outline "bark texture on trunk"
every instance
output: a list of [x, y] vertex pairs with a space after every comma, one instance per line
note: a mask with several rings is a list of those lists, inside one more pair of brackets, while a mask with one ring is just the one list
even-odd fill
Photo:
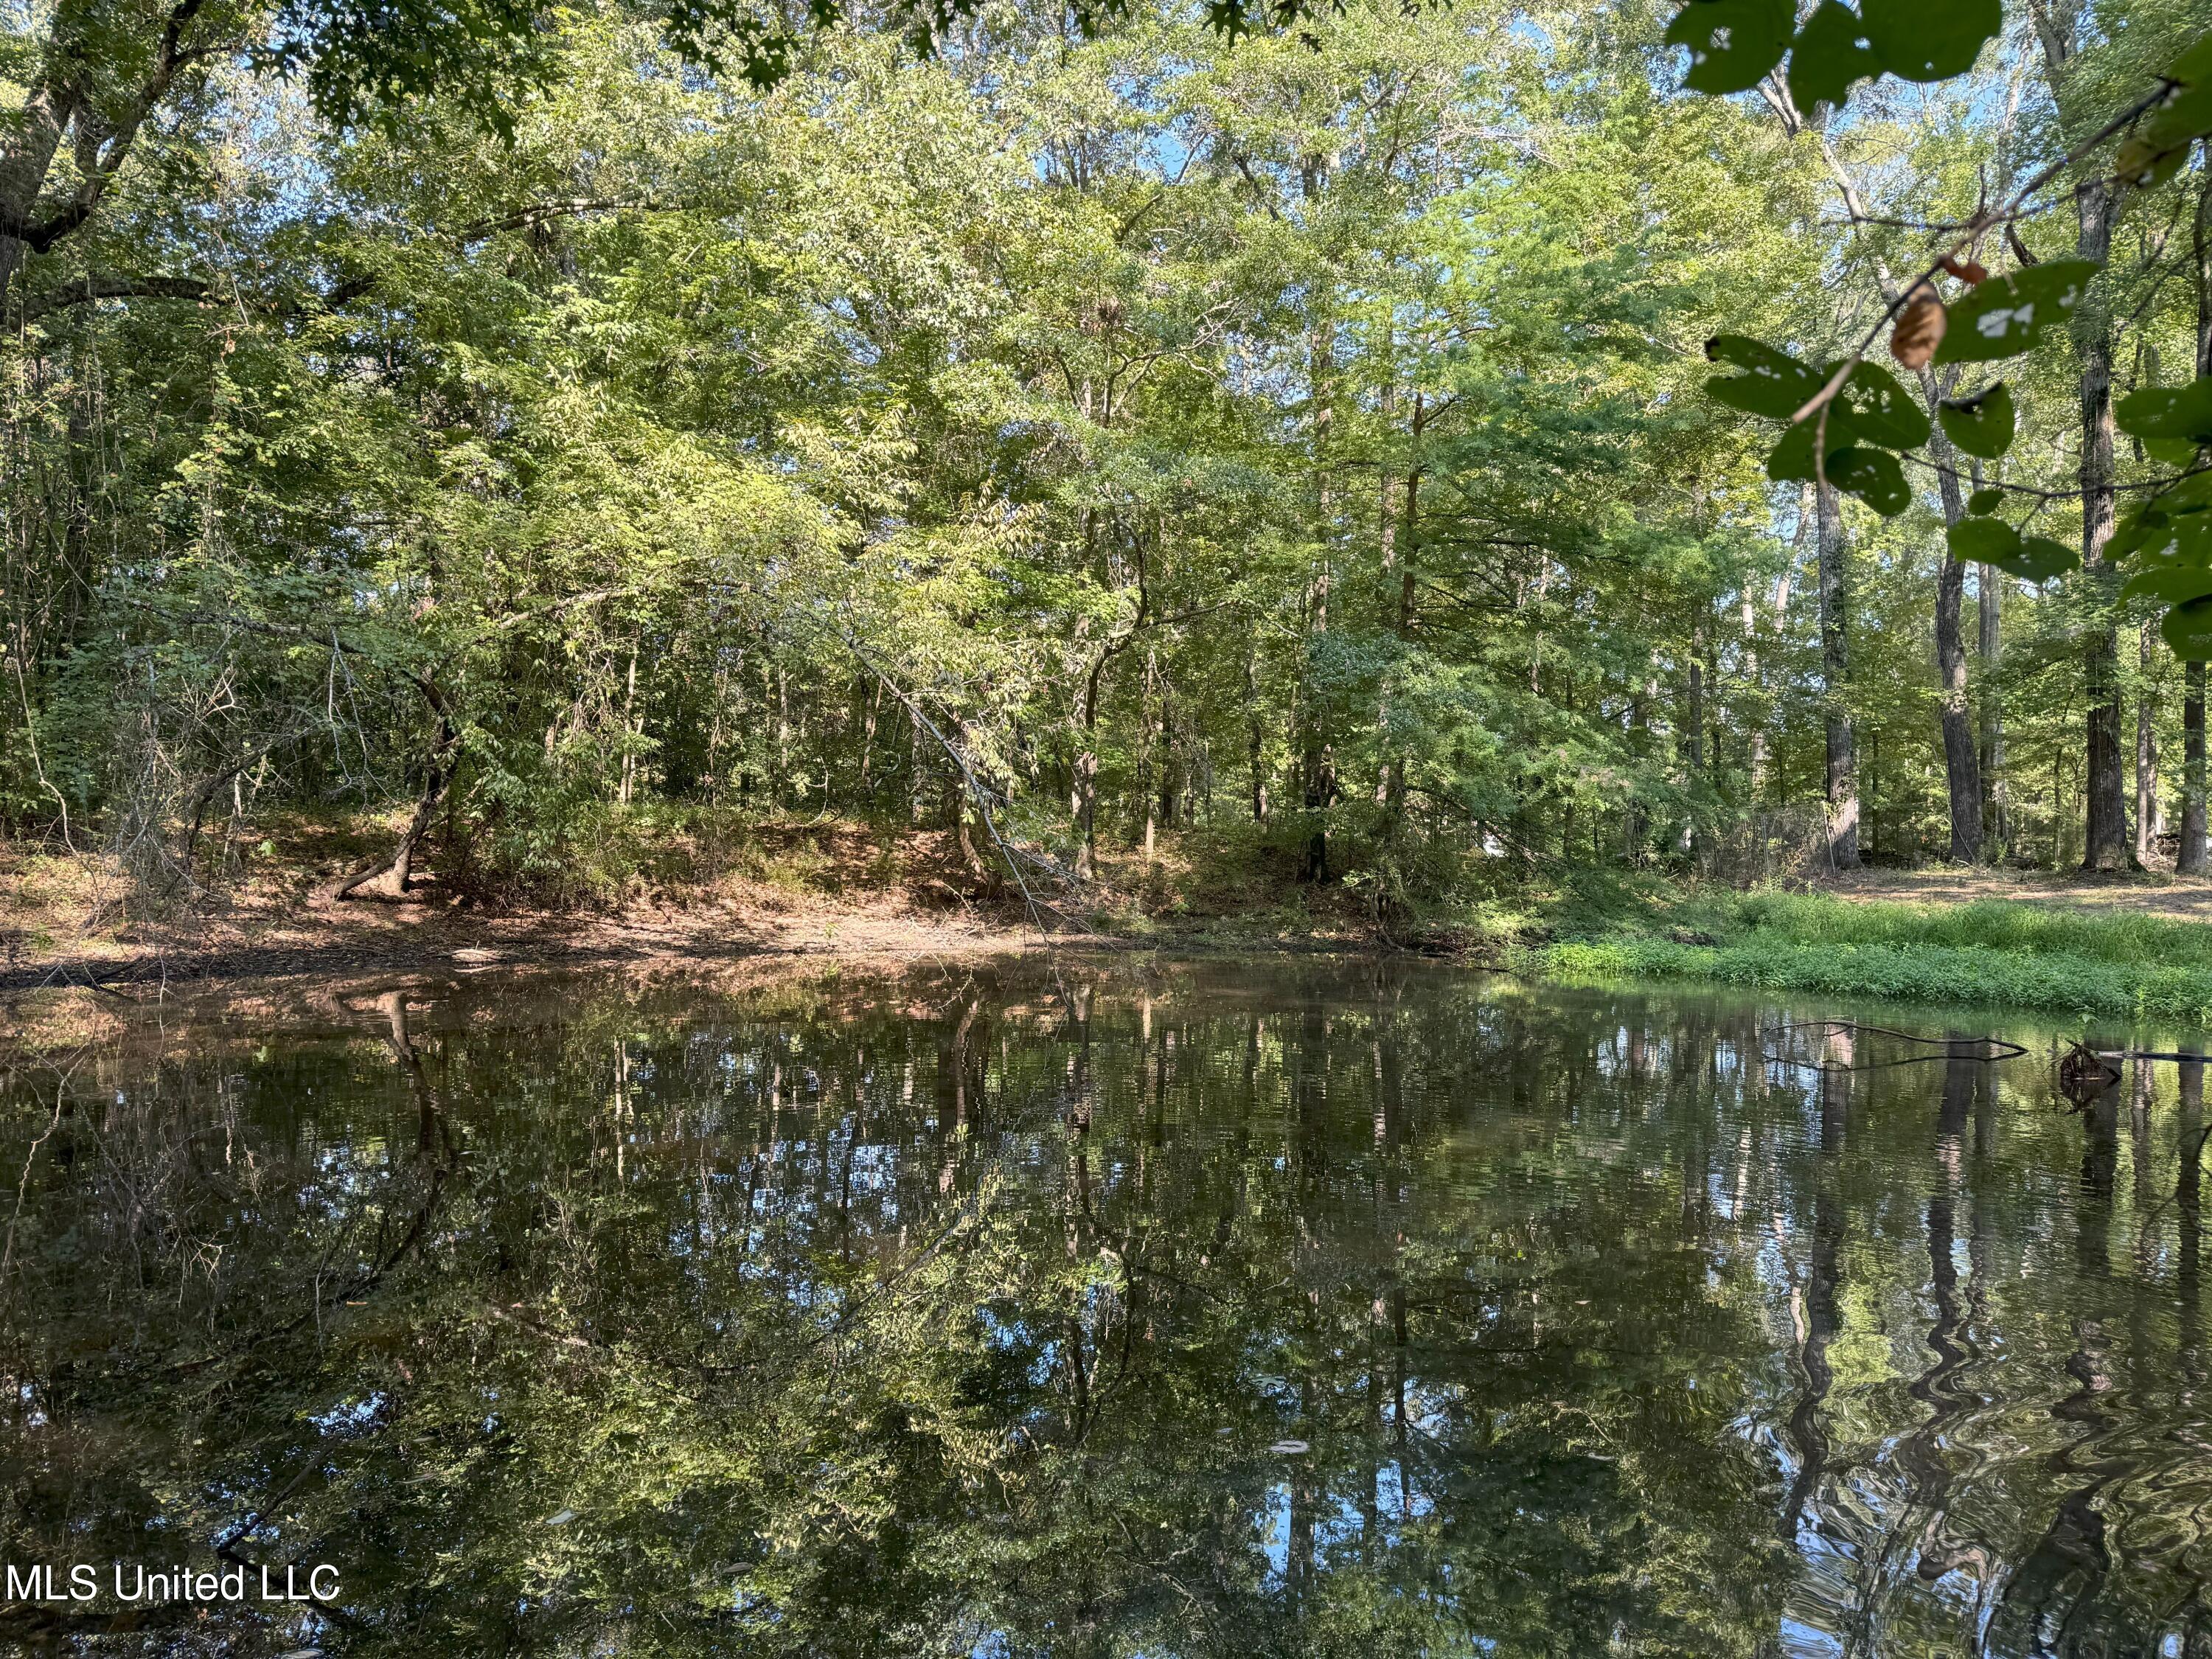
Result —
[[[1945, 757], [1950, 830], [1949, 860], [1960, 863], [1978, 863], [1982, 854], [1983, 787], [1979, 757], [1968, 694], [1967, 662], [1962, 629], [1965, 565], [1946, 546], [1939, 574], [1935, 624], [1938, 677], [1938, 714]], [[1946, 526], [1954, 526], [1966, 515], [1954, 450], [1938, 429], [1930, 442], [1930, 453], [1936, 463]], [[1932, 377], [1923, 372], [1923, 388], [1932, 406], [1937, 400]]]
[[1982, 683], [1980, 708], [1982, 774], [1984, 780], [1984, 835], [1989, 859], [2001, 862], [2011, 854], [2006, 745], [2002, 701], [1994, 680], [2002, 658], [2002, 574], [1992, 566], [1977, 566], [1978, 605], [1978, 650]]
[[[2081, 368], [2079, 387], [2083, 565], [2094, 590], [2110, 596], [2112, 574], [2104, 554], [2116, 522], [2112, 320], [2102, 295], [2093, 291], [2075, 313], [2070, 327]], [[2087, 757], [2084, 872], [2112, 872], [2125, 869], [2130, 861], [2122, 733], [2123, 716], [2116, 624], [2108, 619], [2092, 624], [2083, 648]], [[2078, 256], [2103, 266], [2109, 258], [2117, 198], [2101, 176], [2082, 179], [2075, 188]], [[2055, 91], [2071, 58], [2078, 13], [2069, 8], [2066, 17], [2039, 20]]]
[[[2204, 728], [2205, 723], [2205, 670], [2201, 660], [2185, 664], [2184, 717], [2185, 740], [2182, 813], [2176, 859], [2179, 873], [2204, 875], [2208, 866]], [[2200, 190], [2194, 221], [2194, 258], [2197, 313], [2195, 368], [2198, 376], [2212, 374], [2212, 174]]]
[[2203, 875], [2207, 870], [2207, 830], [2205, 748], [2205, 667], [2203, 662], [2189, 662], [2185, 667], [2186, 693], [2184, 708], [2185, 739], [2183, 805], [2176, 868], [2183, 874]]
[[2135, 743], [2135, 857], [2138, 863], [2147, 862], [2155, 849], [2155, 843], [2163, 829], [2163, 816], [2158, 786], [2158, 759], [2155, 733], [2157, 700], [2152, 678], [2158, 647], [2154, 625], [2148, 622], [2140, 625], [2138, 634], [2139, 683], [2136, 700]]
[[1849, 676], [1848, 622], [1849, 584], [1839, 500], [1832, 486], [1822, 485], [1818, 493], [1818, 579], [1825, 714], [1826, 793], [1831, 860], [1836, 868], [1856, 868], [1859, 864], [1859, 805], [1853, 730], [1844, 699]]

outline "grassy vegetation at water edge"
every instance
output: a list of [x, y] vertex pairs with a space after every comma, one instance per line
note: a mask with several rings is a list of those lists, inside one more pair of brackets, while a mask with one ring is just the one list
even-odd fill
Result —
[[1668, 914], [1671, 933], [1647, 932], [1649, 916], [1639, 926], [1516, 951], [1514, 964], [1554, 976], [1697, 979], [1757, 988], [2001, 1006], [2014, 1009], [2128, 1019], [2161, 1019], [2212, 1024], [2212, 926], [2138, 914], [2109, 915], [1996, 900], [1959, 905], [1856, 903], [1826, 897], [1762, 894], [1688, 902]]

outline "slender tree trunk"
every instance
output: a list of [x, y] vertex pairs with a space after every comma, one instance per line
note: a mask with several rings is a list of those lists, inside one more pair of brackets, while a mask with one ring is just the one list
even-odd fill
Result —
[[[2184, 716], [2185, 738], [2183, 810], [2176, 859], [2179, 873], [2204, 875], [2208, 863], [2205, 762], [2205, 673], [2203, 661], [2185, 664]], [[2194, 261], [2197, 309], [2196, 370], [2199, 376], [2212, 375], [2212, 172], [2200, 189], [2194, 221]]]
[[2158, 787], [2158, 760], [2154, 729], [2157, 700], [2151, 674], [2155, 667], [2154, 625], [2147, 622], [2138, 627], [2139, 669], [2135, 740], [2135, 855], [2137, 864], [2148, 863], [2155, 848], [2155, 842], [2164, 825]]
[[[2116, 624], [2108, 615], [2091, 627], [2084, 657], [2087, 772], [2083, 869], [2107, 873], [2126, 868], [2129, 856], [2121, 735], [2122, 716]], [[2112, 322], [2100, 299], [2094, 296], [2076, 309], [2074, 323], [2081, 374], [2082, 545], [2084, 565], [2099, 592], [2110, 601], [2112, 573], [2103, 551], [2112, 536], [2116, 517], [2114, 435], [2112, 401]], [[2112, 193], [2100, 179], [2081, 183], [2075, 190], [2081, 256], [2104, 264], [2109, 253], [2114, 203]]]
[[1075, 787], [1078, 842], [1074, 874], [1085, 882], [1095, 878], [1097, 868], [1096, 848], [1098, 763], [1097, 740], [1100, 682], [1106, 662], [1103, 656], [1092, 667], [1086, 680], [1082, 710], [1081, 750], [1075, 762]]
[[2205, 746], [2205, 665], [2199, 660], [2185, 664], [2186, 696], [2184, 707], [2185, 738], [2183, 808], [2176, 867], [2180, 873], [2202, 876], [2207, 870], [2207, 832]]
[[[1950, 834], [1949, 860], [1966, 865], [1980, 861], [1983, 837], [1983, 781], [1968, 693], [1967, 659], [1961, 629], [1965, 567], [1946, 547], [1939, 573], [1935, 628], [1938, 675], [1938, 715], [1945, 758]], [[1957, 524], [1966, 515], [1954, 452], [1939, 429], [1930, 441], [1930, 453], [1937, 466], [1940, 493], [1947, 526]], [[1933, 376], [1923, 371], [1923, 387], [1931, 404], [1937, 402]]]
[[[2129, 856], [2117, 631], [2109, 607], [2114, 580], [2103, 552], [2113, 532], [2116, 512], [2112, 393], [2112, 323], [2102, 295], [2093, 289], [2072, 316], [2070, 331], [2080, 366], [2079, 396], [2081, 435], [2079, 472], [2082, 505], [2082, 554], [2087, 587], [2103, 602], [2082, 645], [2086, 719], [2085, 872], [2112, 872], [2125, 868]], [[2071, 69], [2087, 11], [2085, 0], [2032, 0], [2030, 12], [2063, 130], [2069, 127]], [[2082, 179], [2075, 187], [2078, 255], [2102, 267], [2108, 260], [2117, 198], [2100, 174]]]
[[[1705, 667], [1702, 660], [1704, 625], [1701, 602], [1698, 620], [1693, 623], [1684, 683], [1684, 698], [1679, 759], [1686, 792], [1693, 792], [1705, 773]], [[1698, 850], [1696, 807], [1692, 807], [1680, 832], [1679, 852], [1685, 856], [1694, 856]]]
[[1818, 492], [1818, 577], [1825, 716], [1826, 799], [1832, 864], [1841, 870], [1859, 866], [1859, 807], [1853, 731], [1844, 698], [1849, 678], [1848, 623], [1849, 584], [1839, 501], [1832, 487], [1823, 485]]
[[1255, 824], [1265, 824], [1268, 816], [1268, 804], [1264, 762], [1264, 727], [1257, 684], [1256, 644], [1248, 644], [1243, 660], [1244, 691], [1248, 726], [1248, 759], [1250, 815]]
[[2002, 703], [1994, 680], [2002, 656], [2002, 573], [1989, 565], [1977, 566], [1978, 605], [1978, 650], [1982, 683], [1980, 708], [1983, 775], [1984, 779], [1984, 838], [1990, 859], [1999, 862], [2011, 855]]
[[[1623, 857], [1631, 866], [1643, 863], [1650, 821], [1641, 793], [1632, 792], [1626, 804], [1623, 817]], [[1632, 756], [1638, 762], [1644, 760], [1649, 745], [1648, 689], [1630, 691], [1627, 713], [1627, 740]]]
[[1309, 647], [1309, 676], [1301, 696], [1304, 730], [1301, 765], [1304, 806], [1312, 820], [1303, 874], [1304, 880], [1317, 884], [1328, 880], [1328, 851], [1326, 820], [1322, 817], [1335, 795], [1335, 781], [1333, 749], [1327, 740], [1322, 718], [1310, 679], [1310, 655], [1315, 645], [1327, 633], [1330, 579], [1325, 566], [1314, 586]]
[[920, 713], [910, 708], [908, 815], [911, 826], [920, 828], [926, 823], [927, 798], [927, 771], [922, 722]]
[[629, 654], [623, 716], [623, 746], [619, 775], [618, 803], [626, 806], [633, 803], [635, 789], [635, 757], [634, 744], [636, 734], [635, 713], [637, 652], [634, 643]]
[[1755, 810], [1764, 788], [1766, 768], [1765, 711], [1763, 676], [1758, 647], [1757, 615], [1753, 590], [1747, 582], [1741, 596], [1740, 609], [1744, 678], [1752, 699], [1747, 744], [1747, 797]]
[[1140, 696], [1143, 703], [1140, 765], [1136, 784], [1144, 811], [1143, 854], [1147, 865], [1153, 861], [1156, 851], [1158, 822], [1164, 808], [1154, 801], [1152, 783], [1156, 769], [1159, 777], [1163, 803], [1170, 787], [1167, 781], [1164, 758], [1161, 754], [1164, 714], [1158, 682], [1157, 651], [1148, 649]]

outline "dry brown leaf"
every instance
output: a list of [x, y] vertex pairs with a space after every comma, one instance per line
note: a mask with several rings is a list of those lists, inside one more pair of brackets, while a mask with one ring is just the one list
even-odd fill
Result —
[[1906, 369], [1916, 372], [1928, 365], [1945, 335], [1948, 316], [1940, 299], [1923, 289], [1899, 313], [1893, 327], [1890, 345], [1891, 355]]

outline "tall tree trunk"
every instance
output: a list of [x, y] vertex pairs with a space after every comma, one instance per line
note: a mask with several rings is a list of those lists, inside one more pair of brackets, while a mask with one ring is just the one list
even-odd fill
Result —
[[[1978, 861], [1982, 844], [1982, 777], [1968, 699], [1966, 662], [1962, 635], [1963, 565], [1950, 555], [1947, 544], [1939, 574], [1936, 623], [1939, 724], [1944, 750], [1950, 831], [1950, 860], [1966, 864]], [[1966, 514], [1954, 452], [1939, 426], [1932, 435], [1929, 452], [1936, 465], [1946, 526], [1956, 526]], [[1866, 215], [1866, 203], [1822, 131], [1820, 147], [1854, 218]], [[1923, 366], [1917, 375], [1930, 417], [1936, 416], [1942, 391], [1933, 371]], [[1885, 298], [1895, 302], [1899, 288], [1886, 262], [1877, 256], [1876, 265]]]
[[927, 769], [921, 715], [918, 710], [910, 708], [908, 816], [911, 826], [920, 829], [926, 822], [927, 805]]
[[1081, 749], [1077, 757], [1074, 770], [1078, 842], [1074, 873], [1079, 880], [1090, 881], [1097, 875], [1097, 817], [1098, 764], [1097, 740], [1100, 683], [1108, 659], [1103, 654], [1093, 665], [1086, 679], [1082, 708]]
[[[1968, 694], [1967, 660], [1961, 628], [1965, 564], [1951, 554], [1947, 543], [1939, 573], [1935, 628], [1938, 675], [1938, 714], [1945, 758], [1950, 833], [1949, 860], [1962, 864], [1978, 863], [1982, 854], [1983, 780]], [[1947, 528], [1966, 516], [1954, 451], [1939, 429], [1931, 438], [1930, 453], [1938, 469], [1938, 482]], [[1938, 401], [1933, 375], [1923, 370], [1923, 388], [1931, 404]]]
[[[2184, 789], [2176, 870], [2182, 874], [2206, 874], [2208, 861], [2205, 763], [2205, 673], [2203, 661], [2185, 664]], [[2195, 366], [2198, 376], [2212, 375], [2212, 172], [2208, 172], [2205, 183], [2200, 188], [2194, 221], [2194, 262], [2197, 312]]]
[[2135, 781], [2136, 811], [2134, 852], [2137, 864], [2148, 862], [2162, 826], [2162, 812], [2158, 787], [2158, 762], [2155, 738], [2156, 696], [2151, 676], [2155, 665], [2154, 627], [2146, 621], [2138, 627], [2138, 683], [2135, 741]]
[[1982, 772], [1984, 781], [1984, 838], [1990, 859], [2002, 862], [2011, 852], [2002, 703], [1994, 681], [2002, 655], [2002, 573], [1987, 564], [1977, 568], [1978, 605], [1978, 651], [1982, 684], [1980, 706]]
[[2185, 664], [2186, 695], [2184, 708], [2185, 741], [2183, 807], [2177, 856], [2178, 872], [2202, 876], [2207, 870], [2207, 832], [2205, 746], [2205, 665], [2199, 660]]
[[[2070, 326], [2080, 368], [2079, 397], [2081, 436], [2079, 473], [2082, 505], [2082, 558], [2090, 587], [2110, 605], [2113, 575], [2104, 552], [2115, 528], [2116, 506], [2112, 405], [2112, 322], [2103, 296], [2094, 289], [2075, 312]], [[2083, 656], [2086, 722], [2085, 872], [2110, 872], [2124, 869], [2129, 859], [2116, 623], [2108, 610], [2089, 629]], [[2101, 176], [2090, 176], [2075, 185], [2078, 256], [2102, 267], [2108, 260], [2118, 198]], [[2084, 8], [2070, 3], [2035, 7], [2034, 15], [2055, 95], [2064, 93]]]
[[[1315, 695], [1314, 655], [1328, 632], [1334, 536], [1330, 451], [1336, 386], [1333, 272], [1317, 271], [1310, 284], [1307, 319], [1308, 427], [1314, 495], [1314, 534], [1320, 558], [1309, 595], [1309, 630], [1298, 705], [1302, 728], [1300, 746], [1303, 798], [1311, 823], [1303, 874], [1306, 880], [1317, 884], [1328, 880], [1329, 851], [1325, 812], [1336, 794], [1334, 754], [1320, 698]], [[1328, 158], [1315, 153], [1301, 161], [1301, 195], [1310, 211], [1317, 211], [1333, 167]]]
[[1818, 491], [1818, 580], [1822, 664], [1826, 762], [1826, 798], [1831, 860], [1835, 868], [1848, 869], [1859, 866], [1859, 806], [1853, 732], [1844, 699], [1849, 676], [1848, 625], [1849, 586], [1839, 500], [1832, 486], [1823, 485]]
[[1299, 702], [1301, 732], [1300, 765], [1303, 804], [1311, 822], [1301, 878], [1315, 884], [1327, 881], [1328, 874], [1328, 843], [1325, 812], [1335, 796], [1335, 781], [1333, 748], [1328, 742], [1323, 718], [1315, 690], [1312, 671], [1314, 649], [1327, 630], [1331, 576], [1325, 563], [1310, 590], [1309, 639]]
[[1257, 684], [1257, 644], [1248, 642], [1243, 661], [1244, 691], [1248, 726], [1248, 761], [1251, 818], [1255, 824], [1265, 824], [1269, 814], [1264, 760], [1264, 727]]
[[[1157, 650], [1148, 648], [1140, 693], [1142, 740], [1136, 787], [1144, 811], [1143, 855], [1148, 865], [1155, 858], [1158, 818], [1164, 813], [1170, 789], [1162, 748], [1164, 712], [1158, 684]], [[1160, 780], [1160, 799], [1156, 804], [1152, 787], [1156, 771]]]

